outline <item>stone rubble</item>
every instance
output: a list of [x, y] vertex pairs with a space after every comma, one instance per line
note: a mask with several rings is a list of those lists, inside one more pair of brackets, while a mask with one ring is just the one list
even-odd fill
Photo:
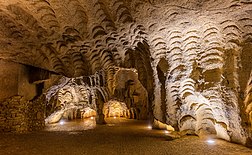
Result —
[[12, 96], [14, 97], [8, 99], [1, 103], [0, 104], [0, 132], [10, 132], [25, 133], [27, 132], [39, 130], [44, 128], [44, 109], [43, 100], [44, 100], [43, 96], [40, 97], [32, 101], [28, 101], [26, 100], [21, 96]]

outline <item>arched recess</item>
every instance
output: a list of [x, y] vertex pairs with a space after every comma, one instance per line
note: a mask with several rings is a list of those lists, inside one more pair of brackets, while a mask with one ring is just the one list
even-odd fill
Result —
[[142, 85], [144, 86], [148, 93], [148, 109], [149, 117], [152, 117], [153, 112], [152, 111], [152, 102], [154, 97], [153, 92], [154, 92], [153, 87], [153, 71], [151, 65], [151, 57], [150, 53], [149, 46], [145, 41], [141, 42], [138, 42], [136, 47], [134, 48], [136, 49], [128, 49], [126, 53], [125, 52], [125, 57], [123, 65], [120, 67], [133, 68], [137, 69], [138, 73], [138, 78]]
[[138, 78], [138, 74], [136, 69], [119, 68], [114, 75], [112, 86], [113, 84], [112, 98], [116, 101], [117, 101], [121, 102], [125, 104], [130, 113], [129, 115], [130, 117], [128, 118], [137, 119], [147, 119], [148, 117], [148, 93], [146, 89], [139, 80]]
[[161, 85], [160, 93], [161, 95], [161, 110], [164, 112], [162, 117], [164, 122], [166, 122], [166, 118], [165, 114], [166, 108], [166, 89], [165, 85], [167, 77], [167, 73], [169, 68], [169, 64], [168, 63], [165, 59], [166, 58], [161, 58], [158, 63], [157, 67], [156, 67], [158, 75], [158, 78]]

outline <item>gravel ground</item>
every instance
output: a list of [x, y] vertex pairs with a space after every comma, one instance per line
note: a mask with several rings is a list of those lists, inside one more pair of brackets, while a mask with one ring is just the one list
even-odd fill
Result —
[[92, 123], [88, 125], [85, 122], [83, 127], [83, 122], [67, 122], [52, 126], [48, 126], [45, 131], [25, 134], [0, 134], [0, 155], [252, 155], [252, 150], [243, 146], [226, 142], [221, 140], [215, 140], [214, 144], [209, 144], [205, 141], [195, 136], [186, 136], [180, 139], [170, 140], [167, 135], [163, 130], [152, 130], [148, 128], [148, 123], [143, 121], [120, 119], [109, 119], [107, 125], [96, 125], [94, 129], [91, 129]]

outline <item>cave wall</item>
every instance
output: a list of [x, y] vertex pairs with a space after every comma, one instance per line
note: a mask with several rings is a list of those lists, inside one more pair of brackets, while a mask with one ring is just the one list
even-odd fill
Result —
[[109, 100], [110, 98], [109, 90], [106, 86], [106, 82], [104, 79], [105, 73], [101, 70], [92, 75], [88, 76], [81, 76], [73, 78], [69, 78], [64, 76], [60, 76], [54, 75], [50, 78], [45, 81], [45, 86], [44, 93], [46, 97], [45, 106], [46, 104], [46, 110], [45, 114], [47, 118], [45, 119], [46, 123], [56, 123], [63, 119], [69, 119], [69, 120], [73, 119], [84, 118], [94, 116], [96, 117], [96, 122], [101, 124], [104, 123], [103, 104]]
[[33, 76], [31, 75], [29, 75], [29, 71], [27, 66], [20, 64], [12, 62], [7, 61], [0, 59], [0, 67], [1, 65], [0, 72], [0, 97], [0, 101], [2, 101], [10, 97], [17, 95], [23, 96], [28, 100], [29, 100], [33, 99], [36, 95], [36, 85], [34, 84], [30, 84], [29, 81], [29, 76]]
[[[2, 102], [5, 99], [18, 94], [18, 71], [20, 70], [18, 70], [20, 66], [18, 64], [4, 61], [2, 60], [0, 60], [1, 68], [0, 67], [1, 72], [0, 73], [1, 78], [0, 87], [1, 91], [0, 98]], [[6, 89], [7, 88], [9, 89]]]
[[29, 101], [25, 98], [21, 96], [14, 96], [4, 101], [0, 102], [0, 132], [8, 132], [25, 133], [27, 132], [40, 130], [44, 128], [45, 123], [44, 118], [45, 120], [44, 113], [45, 109], [44, 100], [45, 100], [43, 96], [40, 97], [32, 101]]
[[116, 117], [133, 118], [134, 118], [134, 113], [133, 115], [129, 109], [128, 109], [126, 104], [122, 102], [120, 102], [116, 100], [109, 100], [108, 102], [104, 103], [103, 112], [105, 116], [105, 118], [114, 117], [114, 118]]
[[[102, 122], [104, 115], [108, 116], [109, 110], [114, 108], [109, 106], [110, 104], [115, 103], [125, 104], [126, 108], [123, 116], [134, 119], [148, 119], [148, 92], [141, 83], [138, 78], [138, 73], [136, 69], [121, 68], [115, 66], [110, 68], [106, 71], [100, 71], [93, 75], [87, 76], [82, 76], [73, 78], [69, 78], [62, 76], [51, 76], [51, 78], [45, 81], [45, 92], [47, 101], [46, 102], [46, 123], [55, 123], [59, 121], [63, 118], [70, 119], [76, 119], [75, 115], [78, 111], [83, 114], [87, 117], [96, 116], [98, 122]], [[95, 111], [96, 115], [86, 115], [85, 112], [87, 108]], [[104, 108], [107, 109], [105, 113]]]
[[113, 73], [109, 74], [111, 76], [110, 78], [111, 82], [108, 82], [108, 86], [111, 90], [111, 95], [113, 99], [123, 102], [127, 105], [127, 108], [133, 111], [135, 116], [130, 118], [139, 119], [145, 119], [149, 118], [150, 113], [148, 112], [149, 106], [148, 93], [146, 89], [142, 84], [139, 78], [139, 74], [137, 70], [133, 68], [121, 68], [115, 67]]
[[13, 62], [7, 61], [0, 59], [0, 119], [0, 132], [25, 132], [39, 130], [44, 127], [44, 97], [38, 97], [38, 92], [37, 85], [29, 82], [30, 76], [34, 76], [30, 74], [30, 67], [28, 66]]

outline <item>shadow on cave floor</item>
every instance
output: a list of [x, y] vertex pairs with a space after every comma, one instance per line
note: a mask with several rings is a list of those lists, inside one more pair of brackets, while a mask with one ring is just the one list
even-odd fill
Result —
[[[196, 155], [217, 155], [215, 154], [224, 155], [226, 154], [231, 155], [252, 155], [252, 150], [243, 146], [226, 142], [222, 140], [215, 140], [215, 142], [210, 144], [203, 140], [195, 136], [187, 136], [179, 139], [171, 140], [167, 140], [167, 136], [164, 130], [153, 130], [148, 128], [148, 121], [141, 121], [115, 118], [111, 118], [106, 120], [108, 124], [102, 125], [96, 125], [96, 127], [90, 130], [86, 130], [86, 128], [81, 128], [83, 124], [83, 121], [77, 120], [72, 122], [66, 122], [57, 128], [61, 129], [57, 131], [55, 127], [50, 130], [46, 129], [45, 131], [23, 134], [9, 134], [11, 133], [0, 134], [0, 155], [101, 155], [99, 154], [106, 155], [108, 154], [113, 155], [185, 155], [193, 154]], [[71, 127], [71, 130], [66, 128]]]

